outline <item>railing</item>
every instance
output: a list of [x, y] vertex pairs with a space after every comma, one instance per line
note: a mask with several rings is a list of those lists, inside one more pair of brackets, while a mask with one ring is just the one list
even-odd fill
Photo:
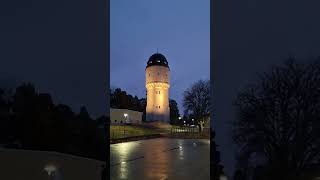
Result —
[[158, 134], [158, 132], [154, 130], [145, 128], [141, 126], [136, 126], [120, 125], [116, 125], [114, 126], [110, 126], [110, 138], [111, 140], [116, 139], [120, 139], [124, 138], [142, 136]]
[[195, 138], [209, 138], [210, 136], [210, 128], [204, 128], [201, 130], [197, 127], [190, 127], [183, 126], [179, 127], [172, 127], [170, 132], [171, 134], [171, 136], [178, 137]]
[[110, 126], [110, 140], [124, 139], [125, 138], [140, 137], [158, 135], [160, 134], [164, 136], [169, 136], [179, 138], [209, 138], [210, 136], [210, 128], [204, 128], [200, 131], [201, 130], [197, 127], [179, 126], [173, 126], [172, 128], [164, 129], [157, 129], [149, 128], [142, 126], [137, 126], [117, 125], [112, 125], [114, 126]]

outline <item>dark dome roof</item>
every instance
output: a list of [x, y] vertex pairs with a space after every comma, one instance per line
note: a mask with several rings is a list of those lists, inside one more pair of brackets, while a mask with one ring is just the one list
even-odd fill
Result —
[[164, 67], [169, 67], [168, 63], [164, 55], [163, 55], [159, 53], [156, 53], [152, 55], [149, 59], [147, 63], [147, 67], [155, 65], [166, 66]]

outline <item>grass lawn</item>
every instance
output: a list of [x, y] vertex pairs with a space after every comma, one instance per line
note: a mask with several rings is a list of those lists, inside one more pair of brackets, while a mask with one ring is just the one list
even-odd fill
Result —
[[209, 138], [210, 136], [208, 129], [200, 133], [198, 128], [183, 127], [177, 126], [173, 126], [169, 129], [154, 128], [150, 128], [142, 126], [132, 125], [111, 125], [110, 128], [110, 140], [117, 140], [117, 139], [133, 137], [142, 136], [161, 134], [165, 134], [170, 136], [168, 137], [181, 138]]
[[138, 126], [126, 125], [111, 125], [110, 128], [110, 139], [114, 139], [130, 137], [137, 136], [141, 136], [154, 134], [158, 134], [159, 132], [158, 130], [146, 128]]

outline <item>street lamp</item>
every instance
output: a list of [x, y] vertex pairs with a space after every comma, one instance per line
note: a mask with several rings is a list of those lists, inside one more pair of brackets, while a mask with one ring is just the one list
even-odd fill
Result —
[[125, 121], [127, 124], [127, 120], [128, 114], [126, 113], [124, 113]]
[[178, 119], [181, 120], [182, 119], [179, 115]]
[[50, 178], [51, 176], [51, 175], [57, 171], [57, 167], [56, 166], [52, 164], [49, 164], [45, 166], [44, 169], [47, 173]]

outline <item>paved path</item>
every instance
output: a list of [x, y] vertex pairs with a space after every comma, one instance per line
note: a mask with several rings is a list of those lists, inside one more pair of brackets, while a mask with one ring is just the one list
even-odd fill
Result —
[[125, 179], [132, 180], [177, 180], [181, 179], [186, 180], [209, 180], [210, 174], [210, 141], [208, 140], [179, 139], [157, 138], [158, 139], [153, 139], [122, 143], [111, 145], [110, 152], [110, 166], [111, 180]]

